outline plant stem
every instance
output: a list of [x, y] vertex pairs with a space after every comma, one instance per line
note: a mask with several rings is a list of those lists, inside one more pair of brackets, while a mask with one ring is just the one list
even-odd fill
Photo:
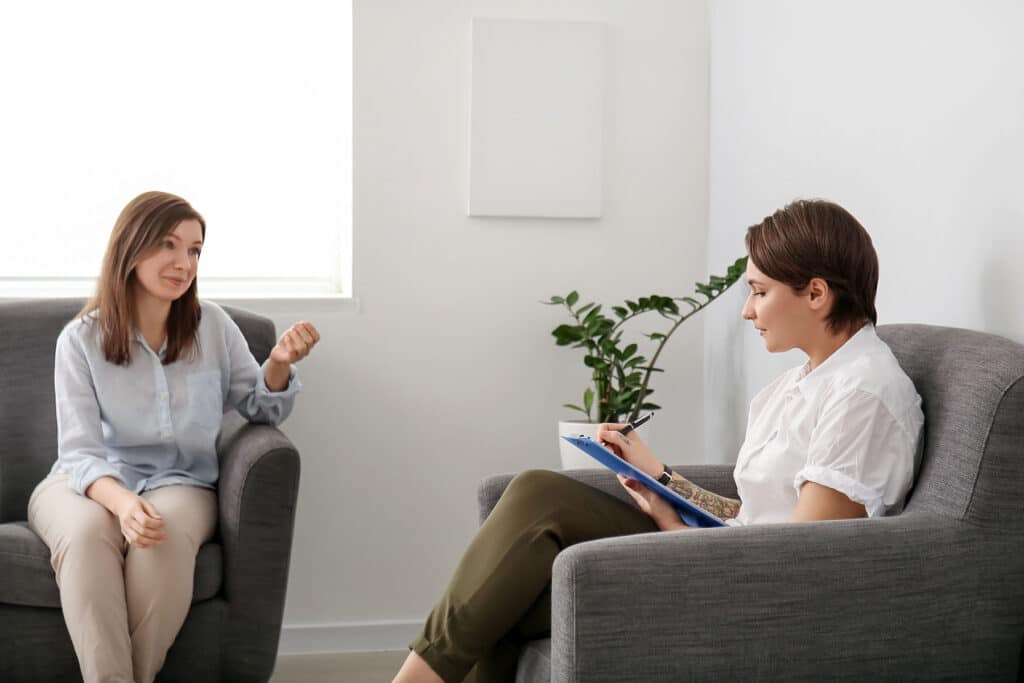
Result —
[[730, 282], [722, 289], [707, 298], [708, 300], [684, 315], [682, 315], [662, 338], [646, 370], [636, 403], [627, 418], [628, 422], [634, 420], [638, 417], [645, 398], [648, 385], [659, 357], [668, 340], [680, 325], [688, 319], [706, 307], [731, 287], [734, 282]]
[[635, 419], [639, 416], [640, 409], [645, 397], [650, 378], [656, 365], [658, 359], [668, 339], [682, 323], [697, 312], [703, 309], [708, 304], [706, 303], [700, 307], [694, 309], [679, 319], [665, 335], [661, 340], [646, 370], [637, 401], [633, 408], [628, 415], [627, 421], [631, 421]]
[[[606, 388], [602, 390], [602, 385], [598, 368], [594, 368], [592, 372], [592, 379], [595, 391], [595, 397], [594, 406], [597, 411], [598, 422], [602, 422], [602, 415], [601, 404], [607, 405], [611, 386], [610, 378], [606, 384]], [[564, 303], [566, 307], [579, 326], [584, 326], [583, 320], [575, 310], [568, 303]], [[605, 360], [599, 341], [596, 345], [596, 354], [601, 360]], [[596, 422], [588, 410], [586, 413], [588, 421], [592, 423]]]

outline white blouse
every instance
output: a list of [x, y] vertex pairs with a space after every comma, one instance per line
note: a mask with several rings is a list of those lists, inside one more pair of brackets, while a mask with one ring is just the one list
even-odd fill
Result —
[[741, 503], [739, 515], [729, 523], [737, 525], [788, 522], [795, 509], [802, 484], [810, 481], [829, 487], [864, 505], [869, 518], [899, 512], [911, 484], [924, 421], [919, 394], [873, 326], [868, 323], [812, 372], [807, 365], [789, 370], [755, 396], [750, 407], [746, 437], [738, 456], [734, 476]]

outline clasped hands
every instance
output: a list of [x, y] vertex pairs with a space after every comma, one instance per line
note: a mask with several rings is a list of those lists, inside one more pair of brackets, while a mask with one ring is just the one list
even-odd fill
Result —
[[166, 535], [163, 518], [151, 503], [141, 496], [129, 493], [118, 508], [116, 512], [122, 534], [130, 544], [140, 548], [146, 548], [158, 545], [166, 539]]

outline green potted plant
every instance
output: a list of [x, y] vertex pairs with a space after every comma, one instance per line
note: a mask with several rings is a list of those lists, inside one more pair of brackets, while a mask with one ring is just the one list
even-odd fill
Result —
[[[563, 406], [581, 414], [584, 420], [559, 422], [559, 435], [593, 435], [598, 424], [629, 421], [637, 418], [642, 411], [652, 411], [661, 408], [650, 400], [653, 389], [650, 385], [653, 374], [664, 371], [656, 365], [665, 345], [679, 327], [718, 298], [745, 274], [747, 257], [741, 257], [729, 266], [725, 276], [711, 275], [707, 283], [696, 282], [694, 296], [671, 297], [653, 294], [609, 308], [614, 317], [605, 314], [603, 305], [592, 302], [580, 305], [580, 296], [576, 290], [565, 296], [553, 296], [544, 304], [564, 306], [572, 322], [558, 326], [552, 332], [557, 345], [584, 349], [584, 365], [591, 369], [591, 384], [584, 390], [581, 404], [567, 403]], [[655, 312], [666, 324], [661, 330], [642, 334], [654, 345], [650, 357], [642, 354], [638, 344], [624, 339], [625, 325], [635, 319]], [[587, 456], [561, 440], [563, 468], [594, 466]]]

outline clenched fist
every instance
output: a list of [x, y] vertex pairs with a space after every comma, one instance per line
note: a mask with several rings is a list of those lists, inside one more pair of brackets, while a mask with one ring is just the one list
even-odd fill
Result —
[[268, 389], [275, 392], [283, 391], [287, 388], [290, 372], [290, 365], [305, 358], [320, 339], [320, 334], [311, 323], [303, 321], [293, 325], [283, 333], [271, 351], [265, 372], [265, 380]]

